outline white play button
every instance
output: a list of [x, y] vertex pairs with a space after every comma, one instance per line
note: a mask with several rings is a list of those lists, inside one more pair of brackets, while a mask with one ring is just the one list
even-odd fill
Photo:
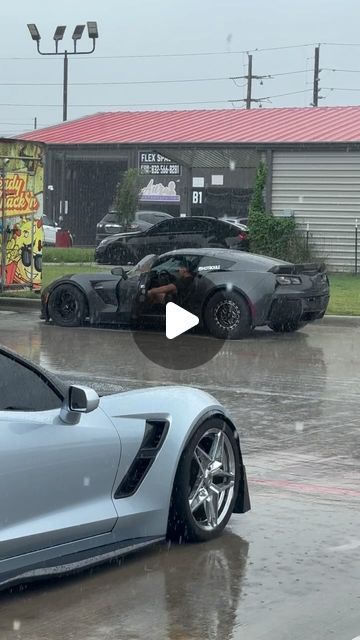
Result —
[[171, 340], [184, 333], [199, 324], [199, 318], [195, 315], [185, 310], [179, 306], [171, 302], [166, 304], [166, 337]]

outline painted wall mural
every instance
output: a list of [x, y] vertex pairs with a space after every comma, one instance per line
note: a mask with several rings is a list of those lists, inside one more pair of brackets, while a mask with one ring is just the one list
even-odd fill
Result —
[[[41, 288], [42, 253], [43, 239], [42, 217], [43, 213], [43, 183], [44, 179], [43, 162], [43, 150], [41, 146], [33, 143], [8, 141], [2, 140], [0, 144], [0, 241], [1, 253], [0, 272], [2, 288], [31, 288], [36, 290]], [[2, 267], [5, 263], [5, 274], [2, 273]]]

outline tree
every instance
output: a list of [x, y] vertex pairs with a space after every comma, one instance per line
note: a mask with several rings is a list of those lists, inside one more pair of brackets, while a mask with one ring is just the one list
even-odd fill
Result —
[[134, 222], [135, 214], [138, 208], [140, 186], [139, 179], [139, 174], [137, 169], [128, 169], [124, 174], [122, 180], [118, 184], [116, 190], [114, 206], [120, 223], [125, 229], [130, 227], [133, 222]]
[[265, 162], [260, 162], [257, 172], [254, 189], [250, 204], [250, 212], [265, 213], [264, 191], [266, 183], [267, 172], [267, 168]]

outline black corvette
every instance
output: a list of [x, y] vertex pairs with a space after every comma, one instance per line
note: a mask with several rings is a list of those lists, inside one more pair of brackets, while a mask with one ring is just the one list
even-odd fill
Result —
[[87, 322], [94, 324], [112, 324], [134, 326], [164, 319], [166, 302], [173, 301], [199, 317], [201, 326], [211, 334], [220, 338], [239, 338], [246, 335], [256, 326], [267, 325], [276, 332], [290, 332], [299, 329], [307, 323], [323, 317], [329, 300], [329, 282], [323, 266], [314, 264], [299, 265], [244, 252], [214, 249], [189, 249], [174, 251], [158, 256], [148, 256], [127, 272], [121, 267], [116, 267], [109, 273], [87, 273], [65, 276], [53, 282], [42, 292], [42, 318], [62, 326], [78, 326]]

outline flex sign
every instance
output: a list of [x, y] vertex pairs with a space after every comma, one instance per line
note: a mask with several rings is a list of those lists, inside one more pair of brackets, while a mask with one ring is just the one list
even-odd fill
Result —
[[181, 175], [181, 168], [180, 164], [176, 163], [162, 155], [156, 152], [139, 152], [139, 167], [140, 173], [144, 175], [177, 176]]

